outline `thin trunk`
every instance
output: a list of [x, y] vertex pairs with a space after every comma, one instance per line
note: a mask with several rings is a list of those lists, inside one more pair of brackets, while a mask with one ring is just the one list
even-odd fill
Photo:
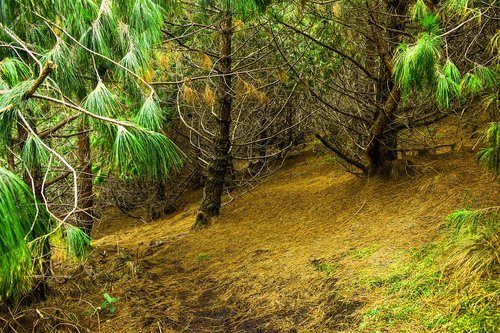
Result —
[[11, 169], [11, 171], [14, 171], [15, 169], [15, 160], [13, 151], [14, 147], [14, 144], [12, 138], [9, 138], [8, 143], [7, 156], [7, 160], [8, 164]]
[[77, 226], [90, 235], [93, 224], [93, 214], [92, 210], [93, 204], [93, 179], [91, 155], [90, 134], [87, 130], [88, 128], [87, 119], [83, 116], [80, 126], [80, 131], [83, 133], [78, 136], [78, 153], [79, 161], [81, 166], [80, 171], [78, 187], [79, 203], [79, 211], [77, 215]]
[[[376, 89], [376, 100], [378, 105], [383, 105], [382, 110], [378, 110], [371, 129], [370, 140], [367, 149], [367, 156], [369, 160], [368, 171], [373, 174], [378, 173], [381, 168], [387, 161], [391, 161], [397, 159], [397, 139], [398, 135], [397, 131], [390, 131], [389, 128], [393, 120], [401, 98], [401, 94], [400, 90], [394, 83], [392, 79], [393, 66], [392, 65], [392, 60], [396, 47], [401, 41], [401, 33], [404, 29], [404, 22], [403, 20], [408, 8], [408, 1], [396, 1], [392, 0], [386, 2], [390, 16], [387, 23], [388, 31], [384, 36], [380, 28], [375, 24], [371, 25], [374, 41], [381, 61], [378, 82]], [[377, 21], [377, 10], [372, 10], [371, 15], [372, 20]]]
[[384, 106], [383, 111], [379, 112], [371, 130], [371, 139], [367, 148], [367, 155], [370, 161], [369, 169], [369, 173], [377, 173], [387, 160], [387, 146], [385, 139], [384, 132], [393, 116], [399, 104], [401, 93], [399, 88], [393, 87], [387, 100]]
[[221, 22], [220, 33], [221, 38], [220, 45], [220, 65], [221, 75], [218, 85], [218, 107], [216, 119], [216, 131], [214, 140], [215, 146], [214, 156], [209, 163], [208, 170], [208, 174], [204, 189], [204, 194], [200, 213], [197, 218], [195, 226], [202, 226], [207, 225], [212, 217], [219, 215], [224, 182], [231, 157], [229, 153], [230, 145], [230, 134], [231, 114], [233, 97], [232, 94], [232, 69], [231, 48], [233, 30], [232, 29], [232, 18], [229, 13]]

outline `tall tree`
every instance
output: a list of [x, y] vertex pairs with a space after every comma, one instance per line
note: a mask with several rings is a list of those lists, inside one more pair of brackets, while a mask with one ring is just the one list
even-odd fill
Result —
[[[473, 56], [476, 63], [490, 63], [491, 59], [476, 41], [485, 39], [477, 31], [494, 35], [494, 14], [499, 9], [492, 3], [480, 3], [480, 9], [469, 7], [465, 2], [449, 0], [439, 4], [422, 1], [396, 1], [375, 0], [371, 1], [343, 1], [319, 3], [304, 1], [298, 19], [282, 17], [280, 23], [303, 38], [301, 43], [298, 38], [296, 49], [304, 48], [304, 40], [314, 44], [314, 49], [322, 48], [321, 54], [330, 54], [330, 62], [339, 65], [333, 68], [329, 76], [321, 76], [323, 62], [305, 64], [305, 57], [297, 58], [289, 50], [282, 52], [294, 70], [294, 74], [309, 90], [316, 103], [323, 111], [318, 121], [326, 127], [323, 135], [316, 134], [331, 149], [348, 163], [368, 174], [384, 173], [391, 168], [398, 151], [404, 150], [405, 145], [399, 132], [429, 125], [453, 113], [453, 108], [447, 108], [443, 103], [457, 107], [459, 100], [451, 98], [458, 95], [456, 88], [465, 85], [452, 69], [458, 66], [466, 71], [475, 67], [468, 61], [462, 61]], [[440, 87], [440, 92], [430, 89], [414, 89], [423, 86]], [[450, 13], [449, 8], [461, 9], [462, 14]]]

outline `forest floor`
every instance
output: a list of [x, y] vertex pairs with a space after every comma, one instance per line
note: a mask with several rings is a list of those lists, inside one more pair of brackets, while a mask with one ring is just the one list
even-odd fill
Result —
[[[389, 298], [387, 282], [402, 274], [401, 269], [425, 245], [440, 239], [447, 215], [469, 202], [478, 208], [498, 204], [498, 186], [486, 186], [497, 181], [478, 164], [474, 154], [466, 150], [416, 159], [415, 175], [402, 175], [396, 179], [364, 178], [351, 174], [315, 144], [290, 157], [284, 166], [267, 181], [222, 208], [220, 216], [206, 229], [192, 230], [201, 192], [192, 193], [191, 203], [182, 211], [148, 224], [133, 219], [103, 220], [94, 235], [93, 252], [84, 265], [76, 264], [71, 269], [56, 267], [60, 282], [53, 282], [51, 299], [38, 307], [36, 316], [19, 317], [19, 322], [35, 320], [41, 325], [55, 308], [59, 318], [57, 331], [75, 331], [74, 327], [86, 328], [91, 332], [418, 332], [430, 331], [417, 320], [396, 321], [389, 327], [381, 327], [367, 320], [372, 310], [384, 304]], [[104, 300], [104, 292], [117, 299], [115, 314], [110, 313], [109, 306], [99, 311], [95, 310]]]

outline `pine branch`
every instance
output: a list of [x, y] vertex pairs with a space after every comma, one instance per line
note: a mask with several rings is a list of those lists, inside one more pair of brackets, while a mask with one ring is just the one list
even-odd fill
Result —
[[331, 46], [324, 43], [310, 35], [298, 29], [297, 28], [282, 21], [278, 20], [279, 23], [287, 27], [297, 33], [309, 39], [315, 43], [327, 49], [348, 60], [361, 70], [371, 79], [378, 82], [378, 78], [371, 73], [360, 63], [352, 57], [341, 51]]
[[26, 92], [23, 97], [24, 100], [31, 98], [38, 88], [42, 85], [45, 80], [49, 75], [57, 66], [56, 64], [49, 60], [44, 64], [44, 65], [38, 77], [30, 88]]
[[360, 162], [348, 156], [335, 147], [325, 140], [322, 136], [317, 133], [315, 133], [315, 137], [320, 140], [321, 143], [326, 147], [331, 150], [341, 158], [343, 159], [348, 163], [355, 166], [356, 167], [366, 173], [368, 170], [365, 165], [364, 165]]
[[56, 125], [46, 130], [45, 130], [38, 135], [40, 139], [43, 139], [49, 136], [50, 136], [69, 123], [70, 123], [79, 117], [79, 114], [75, 115], [74, 115], [63, 120]]

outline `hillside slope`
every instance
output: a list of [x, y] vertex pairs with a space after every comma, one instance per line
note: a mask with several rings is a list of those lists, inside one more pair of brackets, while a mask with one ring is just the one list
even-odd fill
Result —
[[[95, 250], [87, 264], [76, 268], [76, 277], [56, 285], [55, 297], [46, 305], [77, 314], [77, 323], [95, 332], [370, 332], [372, 328], [359, 325], [366, 311], [385, 298], [380, 281], [394, 276], [415, 249], [438, 238], [446, 215], [468, 202], [480, 207], [498, 204], [498, 183], [477, 164], [473, 154], [464, 152], [436, 156], [431, 160], [417, 160], [417, 175], [391, 180], [361, 178], [345, 172], [341, 165], [323, 155], [317, 155], [311, 150], [290, 158], [286, 165], [265, 183], [223, 207], [221, 215], [208, 229], [191, 230], [197, 207], [196, 203], [176, 215], [148, 224], [126, 221], [101, 224], [94, 246]], [[116, 314], [92, 312], [92, 308], [101, 305], [103, 292], [119, 299]], [[399, 331], [419, 332], [426, 330], [411, 321]]]

